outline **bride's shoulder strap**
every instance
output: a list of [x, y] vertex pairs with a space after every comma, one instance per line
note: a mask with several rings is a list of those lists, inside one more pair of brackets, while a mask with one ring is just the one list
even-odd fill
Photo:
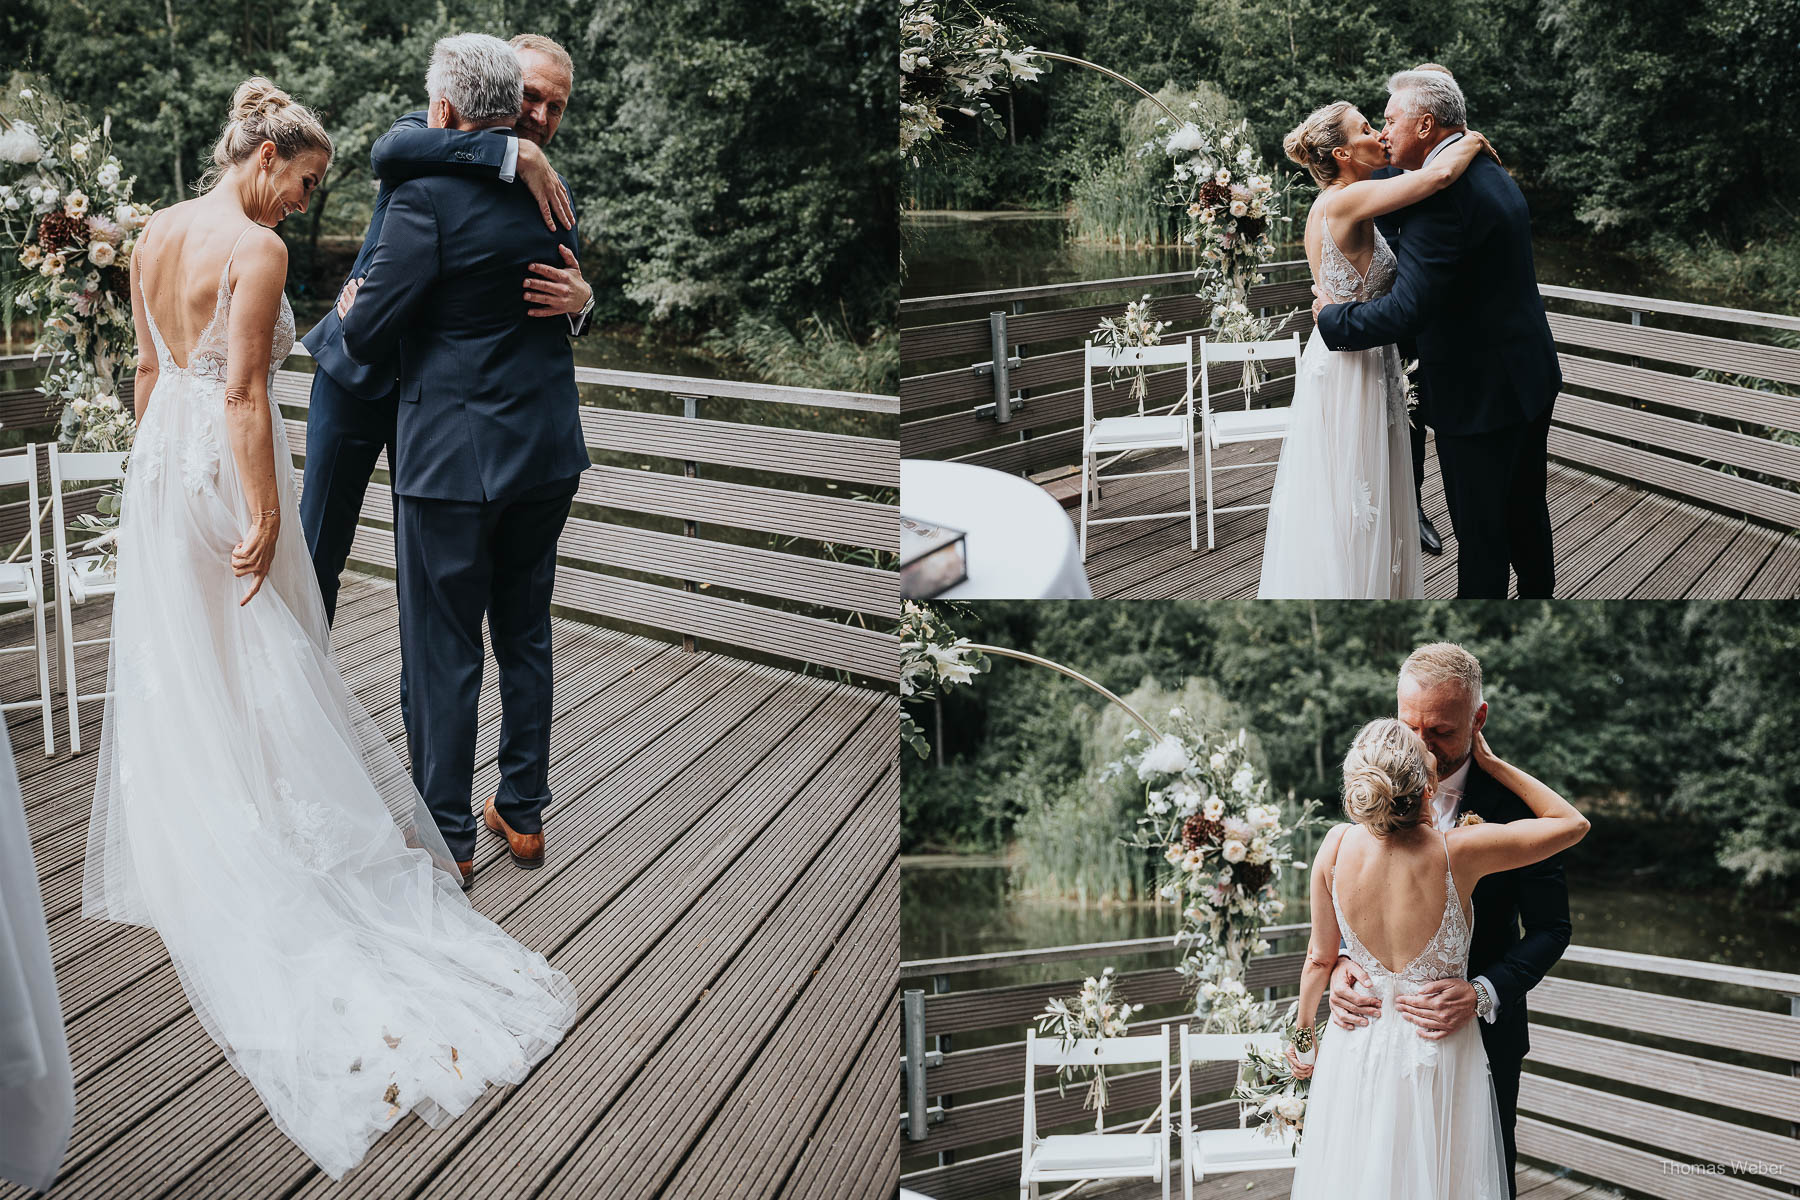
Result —
[[220, 286], [222, 291], [229, 291], [230, 270], [235, 257], [236, 251], [241, 244], [245, 236], [258, 227], [257, 223], [251, 222], [240, 233], [230, 249], [224, 266], [222, 270]]

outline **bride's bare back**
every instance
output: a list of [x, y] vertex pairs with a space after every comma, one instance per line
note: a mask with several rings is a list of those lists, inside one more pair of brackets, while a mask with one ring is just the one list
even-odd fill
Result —
[[[1392, 974], [1403, 973], [1436, 937], [1446, 911], [1446, 837], [1426, 824], [1379, 839], [1362, 827], [1352, 825], [1340, 836], [1328, 881], [1335, 880], [1338, 907], [1369, 953]], [[1468, 871], [1456, 874], [1453, 849], [1449, 859], [1459, 904], [1467, 921], [1475, 873]]]

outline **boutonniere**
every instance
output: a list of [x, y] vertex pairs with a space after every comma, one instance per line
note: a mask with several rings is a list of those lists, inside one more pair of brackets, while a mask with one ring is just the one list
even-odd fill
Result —
[[1457, 820], [1456, 827], [1465, 827], [1485, 823], [1484, 819], [1477, 813], [1472, 811], [1464, 814]]

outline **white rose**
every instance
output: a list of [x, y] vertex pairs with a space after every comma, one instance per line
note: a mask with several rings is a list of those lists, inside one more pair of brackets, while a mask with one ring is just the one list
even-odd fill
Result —
[[101, 394], [95, 398], [95, 403], [102, 408], [111, 411], [118, 411], [121, 406], [117, 396], [110, 394]]
[[1233, 776], [1231, 783], [1232, 789], [1244, 797], [1251, 794], [1254, 782], [1254, 772], [1248, 763], [1241, 765]]
[[1277, 1106], [1277, 1111], [1282, 1118], [1291, 1123], [1297, 1123], [1303, 1118], [1306, 1106], [1306, 1101], [1304, 1097], [1294, 1094], [1284, 1095]]
[[64, 203], [64, 210], [67, 215], [74, 218], [80, 218], [85, 216], [88, 205], [88, 196], [78, 191], [68, 193]]
[[110, 191], [116, 187], [120, 179], [120, 168], [115, 163], [109, 163], [101, 167], [97, 174], [97, 180], [100, 186]]
[[1218, 820], [1224, 811], [1224, 803], [1221, 798], [1215, 795], [1206, 800], [1201, 810], [1208, 820]]
[[1231, 180], [1231, 174], [1228, 168], [1221, 167], [1216, 173], [1214, 177], [1216, 183], [1220, 185], [1228, 185]]
[[1139, 779], [1147, 779], [1156, 774], [1181, 774], [1193, 765], [1187, 750], [1178, 737], [1165, 734], [1162, 739], [1148, 749], [1138, 767]]
[[1201, 793], [1191, 784], [1184, 780], [1178, 782], [1169, 789], [1167, 794], [1182, 816], [1191, 815], [1198, 807], [1201, 801]]
[[1230, 863], [1239, 863], [1245, 859], [1247, 852], [1245, 845], [1236, 839], [1226, 840], [1223, 846], [1223, 857]]
[[1234, 200], [1230, 206], [1231, 215], [1235, 217], [1243, 217], [1247, 215], [1248, 211], [1248, 207], [1243, 200]]
[[76, 162], [84, 162], [88, 159], [89, 149], [87, 143], [80, 141], [75, 141], [70, 148], [70, 158]]
[[96, 266], [105, 267], [112, 265], [116, 258], [117, 251], [111, 244], [103, 241], [95, 241], [90, 245], [88, 253], [88, 260]]

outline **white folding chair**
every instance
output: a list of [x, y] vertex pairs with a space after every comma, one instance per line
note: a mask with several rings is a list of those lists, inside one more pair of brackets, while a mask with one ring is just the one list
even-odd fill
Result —
[[[1211, 403], [1207, 366], [1214, 362], [1241, 362], [1292, 359], [1297, 369], [1303, 346], [1297, 331], [1288, 339], [1253, 342], [1210, 342], [1203, 338], [1200, 343], [1201, 417], [1205, 462], [1208, 540], [1208, 550], [1215, 548], [1215, 513], [1268, 509], [1268, 503], [1215, 507], [1213, 451], [1229, 444], [1284, 439], [1289, 426], [1290, 407], [1251, 409], [1249, 392], [1245, 392], [1243, 409], [1213, 410]], [[1216, 470], [1251, 469], [1276, 465], [1278, 459], [1218, 466]]]
[[1168, 1105], [1163, 1103], [1160, 1133], [1104, 1133], [1104, 1107], [1096, 1110], [1096, 1131], [1092, 1134], [1037, 1136], [1035, 1103], [1036, 1073], [1039, 1066], [1089, 1066], [1156, 1063], [1161, 1067], [1161, 1096], [1169, 1096], [1169, 1027], [1163, 1024], [1160, 1034], [1078, 1040], [1066, 1047], [1060, 1039], [1038, 1037], [1035, 1029], [1027, 1032], [1023, 1136], [1020, 1200], [1037, 1200], [1040, 1182], [1091, 1179], [1151, 1178], [1162, 1182], [1164, 1200], [1168, 1200], [1170, 1189], [1169, 1162], [1170, 1123]]
[[80, 694], [75, 665], [76, 647], [110, 643], [111, 637], [75, 640], [70, 612], [71, 606], [84, 604], [88, 599], [112, 595], [116, 590], [115, 573], [105, 568], [105, 556], [96, 554], [71, 558], [68, 548], [61, 490], [65, 482], [116, 482], [124, 479], [125, 452], [84, 452], [62, 453], [52, 444], [49, 449], [55, 567], [57, 584], [58, 630], [62, 649], [64, 673], [63, 684], [67, 699], [71, 752], [80, 753], [79, 701], [104, 699], [108, 692]]
[[[1083, 380], [1084, 404], [1080, 554], [1085, 562], [1087, 525], [1190, 517], [1190, 548], [1197, 549], [1197, 503], [1194, 455], [1194, 373], [1193, 338], [1176, 344], [1115, 350], [1085, 343]], [[1152, 476], [1187, 474], [1189, 481], [1189, 504], [1186, 511], [1089, 518], [1090, 486], [1095, 508], [1099, 505], [1102, 478], [1100, 456], [1112, 453], [1111, 463], [1135, 451], [1165, 448], [1186, 450], [1186, 468], [1131, 472], [1114, 472], [1103, 477], [1107, 480]], [[1095, 420], [1093, 382], [1095, 369], [1179, 364], [1185, 368], [1186, 388], [1182, 398], [1166, 413], [1140, 413]]]
[[[0, 712], [38, 707], [44, 727], [45, 756], [54, 755], [53, 705], [49, 674], [50, 649], [46, 629], [45, 611], [44, 566], [40, 530], [42, 515], [39, 505], [37, 444], [28, 442], [22, 453], [0, 456], [0, 486], [26, 486], [29, 532], [0, 568], [0, 606], [24, 605], [32, 611], [34, 636], [32, 645], [0, 648], [0, 654], [36, 653], [38, 689], [36, 698], [0, 704]], [[29, 544], [31, 557], [25, 561], [11, 561]]]
[[1229, 1061], [1242, 1064], [1251, 1046], [1279, 1056], [1282, 1052], [1282, 1037], [1279, 1033], [1197, 1035], [1184, 1024], [1180, 1031], [1180, 1057], [1182, 1117], [1180, 1130], [1184, 1200], [1192, 1200], [1193, 1184], [1213, 1174], [1259, 1170], [1293, 1169], [1296, 1161], [1291, 1136], [1267, 1133], [1247, 1125], [1251, 1105], [1240, 1101], [1238, 1128], [1201, 1130], [1194, 1127], [1191, 1088], [1191, 1063]]

